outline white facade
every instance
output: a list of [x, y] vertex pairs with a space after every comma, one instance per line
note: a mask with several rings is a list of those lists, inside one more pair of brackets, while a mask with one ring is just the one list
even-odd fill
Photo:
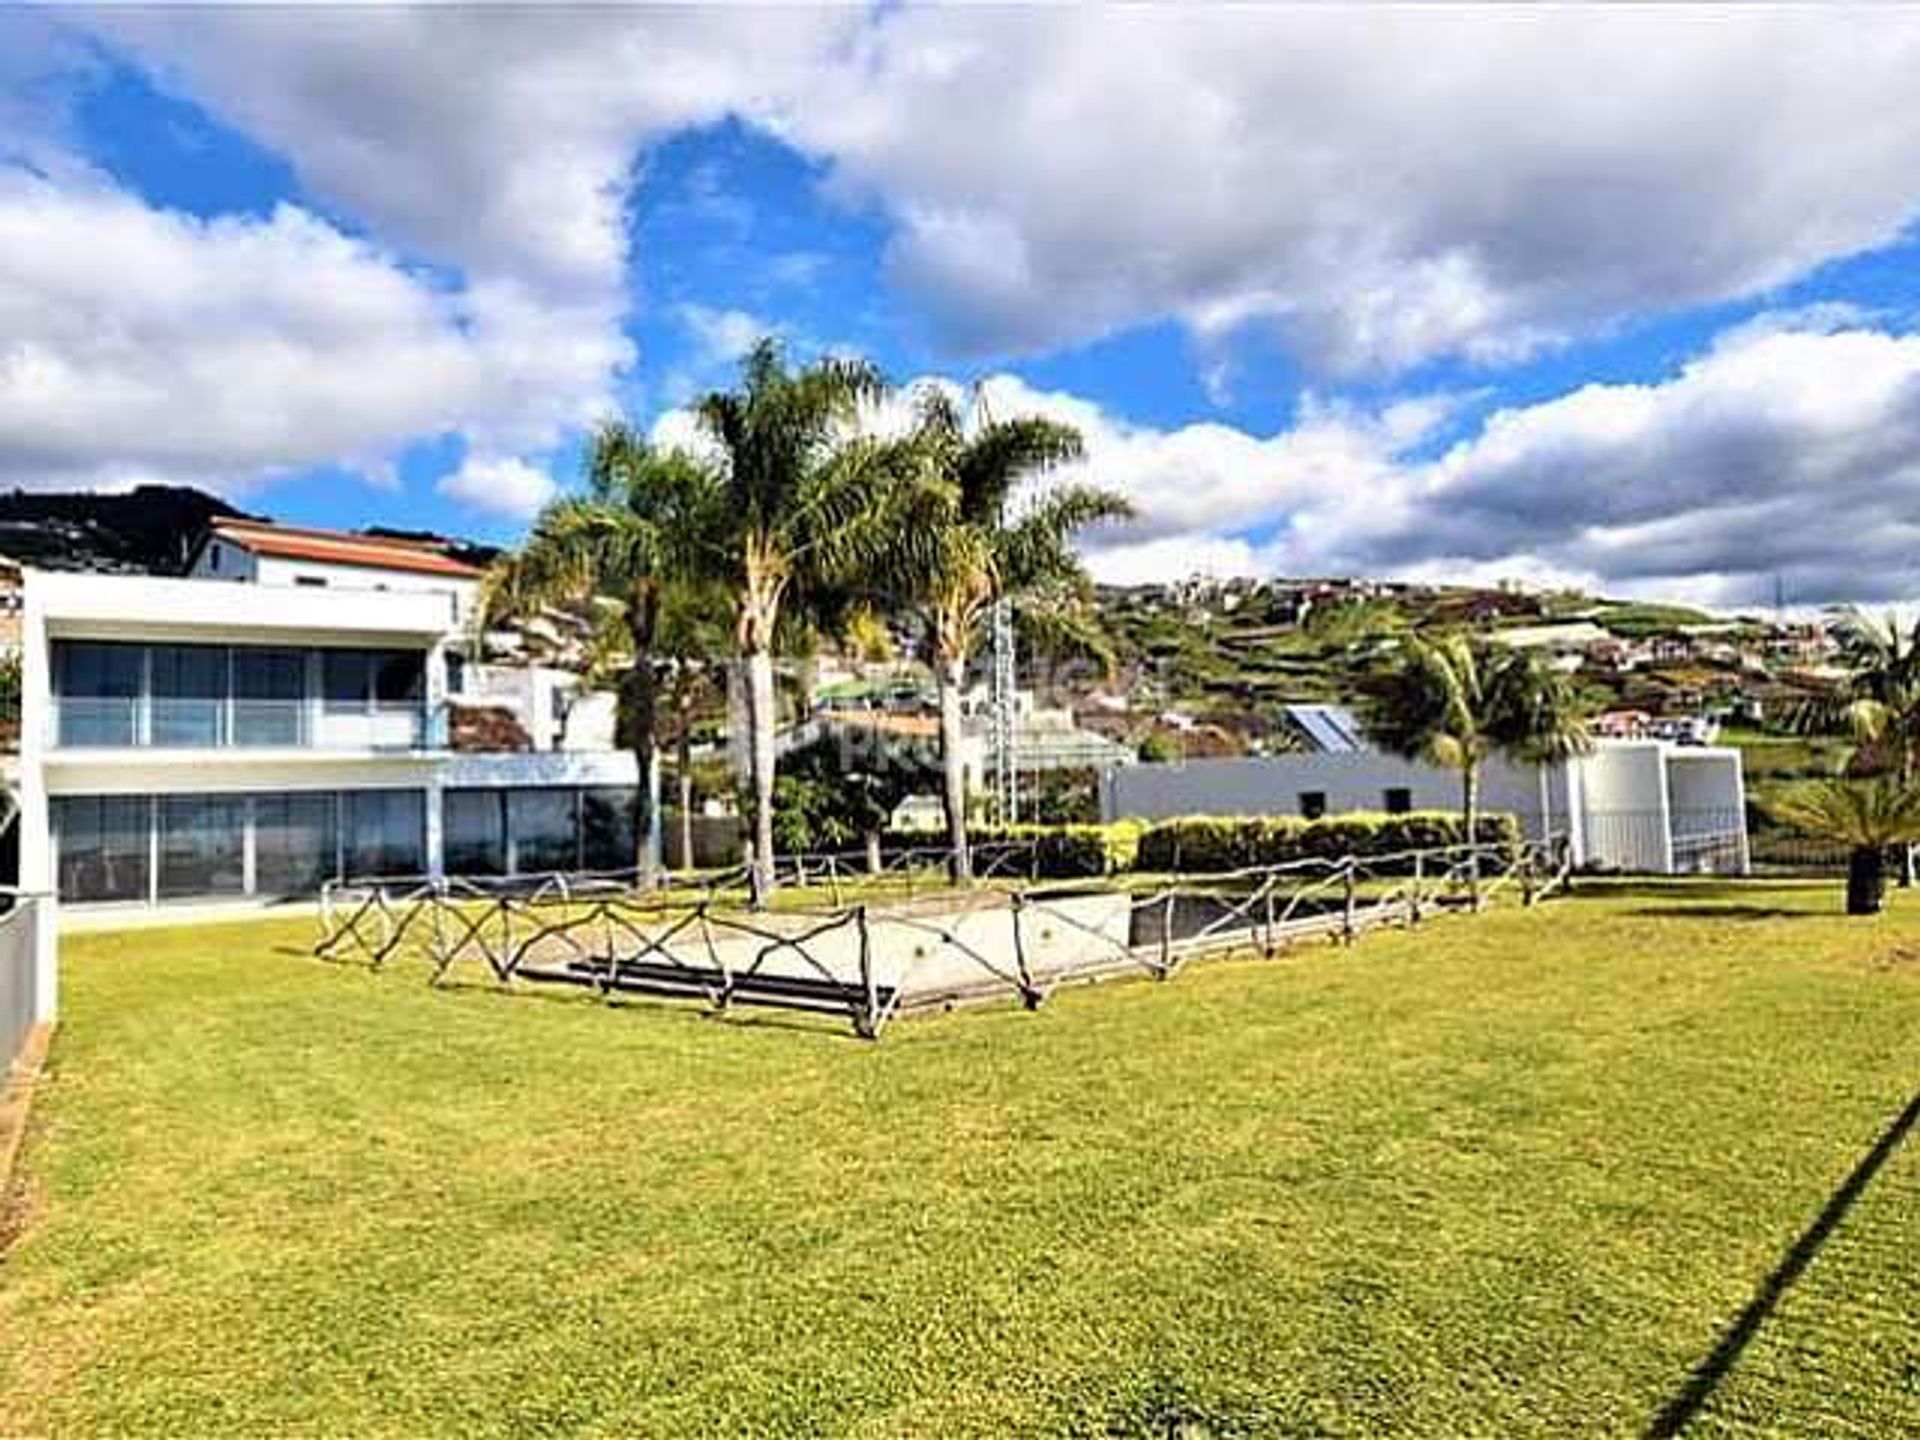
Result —
[[[1565, 836], [1577, 865], [1655, 873], [1703, 870], [1744, 873], [1748, 867], [1744, 783], [1738, 749], [1683, 746], [1650, 741], [1600, 741], [1591, 753], [1563, 763], [1529, 767], [1495, 759], [1482, 771], [1481, 809], [1514, 813], [1529, 837]], [[1107, 772], [1102, 785], [1102, 818], [1156, 820], [1198, 815], [1302, 815], [1407, 810], [1457, 811], [1462, 801], [1459, 773], [1373, 751], [1143, 764]]]
[[[450, 749], [446, 659], [473, 591], [473, 578], [340, 566], [324, 586], [280, 577], [266, 558], [235, 574], [247, 552], [222, 544], [222, 574], [183, 578], [28, 572], [23, 583], [21, 745], [13, 780], [20, 806], [21, 887], [81, 904], [147, 905], [167, 899], [261, 901], [304, 892], [337, 873], [371, 873], [366, 861], [405, 860], [409, 871], [440, 875], [464, 836], [464, 857], [484, 856], [488, 825], [497, 827], [502, 861], [565, 858], [569, 822], [575, 863], [538, 868], [615, 868], [632, 863], [631, 818], [624, 841], [615, 834], [623, 803], [630, 818], [635, 761], [611, 746], [611, 697], [583, 696], [562, 724], [535, 725], [535, 751], [471, 755]], [[538, 681], [542, 701], [564, 676], [548, 670]], [[212, 541], [197, 562], [211, 566]]]

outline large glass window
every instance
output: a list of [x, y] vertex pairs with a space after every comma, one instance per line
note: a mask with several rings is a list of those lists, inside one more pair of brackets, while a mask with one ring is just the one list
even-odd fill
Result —
[[331, 793], [262, 795], [254, 798], [256, 891], [266, 895], [294, 895], [316, 891], [337, 872], [336, 797]]
[[258, 648], [242, 648], [233, 650], [233, 742], [240, 746], [297, 746], [304, 743], [306, 728], [306, 682], [307, 654], [298, 650]]
[[377, 706], [417, 706], [425, 696], [424, 654], [417, 651], [375, 651], [370, 656], [373, 673], [373, 694]]
[[332, 713], [363, 713], [369, 708], [370, 690], [370, 676], [368, 652], [361, 650], [331, 649], [323, 652], [322, 673], [323, 700], [326, 710]]
[[54, 681], [58, 705], [58, 744], [65, 746], [131, 746], [139, 743], [138, 716], [145, 656], [143, 647], [119, 643], [56, 641], [53, 656]]
[[158, 893], [162, 898], [244, 894], [245, 801], [237, 796], [160, 796], [159, 801], [159, 864]]
[[635, 820], [636, 792], [631, 789], [587, 789], [581, 794], [582, 868], [592, 871], [608, 871], [632, 868], [635, 863]]
[[225, 705], [228, 691], [227, 652], [223, 647], [182, 645], [157, 645], [151, 649], [151, 708], [148, 743], [156, 746], [209, 747], [223, 743]]
[[145, 796], [111, 796], [103, 797], [61, 797], [51, 803], [56, 849], [57, 892], [62, 900], [81, 902], [148, 899], [149, 886], [150, 802]]
[[361, 877], [416, 875], [425, 870], [424, 794], [420, 791], [374, 790], [346, 792], [343, 796], [344, 873]]
[[507, 870], [504, 792], [496, 790], [448, 790], [443, 797], [443, 854], [445, 871], [452, 875], [501, 875]]
[[579, 866], [579, 834], [576, 791], [569, 789], [522, 789], [509, 792], [507, 808], [512, 870], [517, 873], [576, 870]]

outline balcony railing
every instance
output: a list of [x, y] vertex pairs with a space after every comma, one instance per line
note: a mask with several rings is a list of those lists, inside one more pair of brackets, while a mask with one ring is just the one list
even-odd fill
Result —
[[442, 748], [447, 745], [444, 706], [431, 707], [419, 702], [389, 702], [351, 709], [334, 709], [305, 700], [243, 699], [228, 700], [121, 697], [60, 697], [52, 704], [52, 743], [59, 748], [284, 749], [407, 751]]

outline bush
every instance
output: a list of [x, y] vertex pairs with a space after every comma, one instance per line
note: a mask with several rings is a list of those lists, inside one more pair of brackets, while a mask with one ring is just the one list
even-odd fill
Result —
[[[1339, 860], [1349, 855], [1374, 856], [1460, 844], [1464, 828], [1458, 814], [1428, 811], [1392, 815], [1352, 812], [1309, 821], [1290, 816], [1186, 817], [1154, 823], [1139, 838], [1135, 867], [1143, 871], [1205, 873], [1290, 863], [1305, 859]], [[1517, 819], [1509, 813], [1491, 813], [1478, 816], [1478, 839], [1483, 843], [1516, 846], [1522, 835]]]
[[[1031, 847], [1031, 856], [1022, 854], [1019, 864], [995, 868], [990, 873], [1033, 878], [1096, 878], [1132, 869], [1144, 825], [1138, 821], [1127, 820], [1105, 825], [1095, 824], [988, 826], [970, 826], [969, 839], [976, 851], [975, 870], [988, 874], [993, 848], [1003, 846]], [[889, 832], [883, 846], [892, 855], [905, 850], [944, 850], [945, 834]]]

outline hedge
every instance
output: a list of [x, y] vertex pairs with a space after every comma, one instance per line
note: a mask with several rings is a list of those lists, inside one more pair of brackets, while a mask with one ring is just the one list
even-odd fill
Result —
[[[975, 869], [985, 873], [991, 865], [993, 847], [1014, 844], [1032, 848], [1031, 856], [1022, 856], [1020, 865], [993, 872], [1015, 878], [1098, 878], [1133, 868], [1144, 824], [1132, 819], [1106, 824], [969, 826], [969, 840], [976, 852]], [[934, 852], [945, 850], [945, 833], [891, 831], [884, 838], [883, 847], [890, 855], [909, 850]]]
[[[1450, 812], [1425, 811], [1391, 815], [1354, 812], [1310, 821], [1291, 816], [1185, 817], [1151, 824], [1139, 838], [1135, 868], [1153, 872], [1216, 872], [1287, 863], [1309, 858], [1334, 859], [1446, 847], [1461, 843], [1464, 828], [1460, 816]], [[1481, 843], [1515, 846], [1522, 836], [1517, 819], [1509, 813], [1491, 813], [1478, 816], [1477, 834]]]

